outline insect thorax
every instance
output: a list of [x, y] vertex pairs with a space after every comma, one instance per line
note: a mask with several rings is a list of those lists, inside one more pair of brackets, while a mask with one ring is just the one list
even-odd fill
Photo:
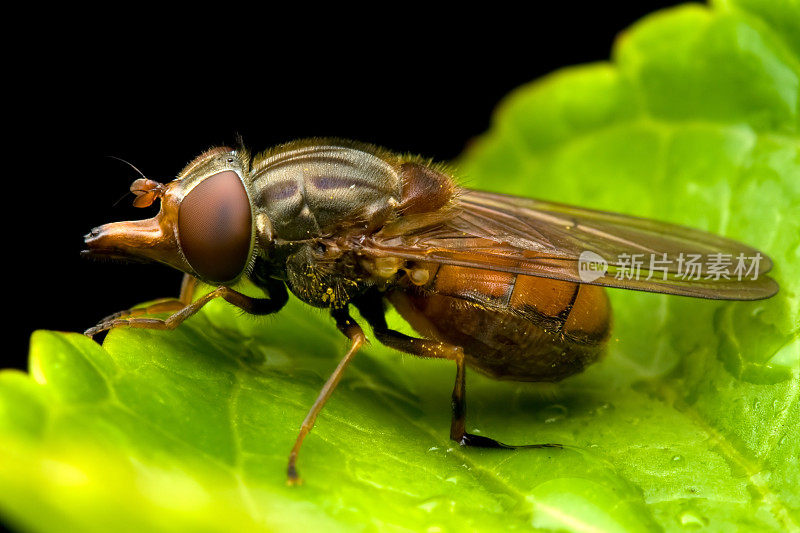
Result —
[[252, 171], [252, 183], [256, 210], [265, 213], [271, 222], [273, 237], [284, 241], [304, 240], [322, 235], [343, 223], [367, 222], [390, 213], [402, 195], [402, 184], [397, 168], [386, 160], [364, 149], [353, 147], [324, 144], [294, 147], [290, 146], [256, 163]]

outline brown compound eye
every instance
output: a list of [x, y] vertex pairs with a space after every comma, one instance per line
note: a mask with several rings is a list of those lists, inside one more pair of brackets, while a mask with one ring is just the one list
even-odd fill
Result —
[[178, 231], [181, 248], [189, 264], [202, 279], [214, 282], [223, 282], [232, 280], [242, 273], [248, 260], [251, 238], [251, 207], [245, 189], [238, 175], [232, 171], [224, 171], [207, 178], [193, 188], [182, 200], [180, 204], [178, 221]]

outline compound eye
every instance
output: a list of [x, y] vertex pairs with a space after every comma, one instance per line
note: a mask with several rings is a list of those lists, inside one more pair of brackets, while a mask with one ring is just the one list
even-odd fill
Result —
[[205, 179], [190, 190], [180, 203], [178, 222], [178, 232], [181, 248], [189, 264], [202, 279], [214, 282], [224, 282], [232, 280], [239, 276], [245, 268], [248, 259], [251, 239], [251, 207], [245, 189], [238, 175], [232, 171], [223, 171]]

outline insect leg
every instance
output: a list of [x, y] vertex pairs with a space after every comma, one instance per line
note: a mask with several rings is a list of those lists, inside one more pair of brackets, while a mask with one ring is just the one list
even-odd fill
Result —
[[290, 454], [287, 469], [287, 483], [293, 485], [301, 482], [296, 468], [297, 457], [301, 446], [304, 439], [314, 426], [315, 420], [341, 379], [346, 368], [356, 353], [366, 340], [362, 329], [350, 316], [346, 308], [341, 310], [333, 310], [332, 314], [340, 331], [350, 339], [351, 347], [342, 359], [321, 390], [316, 400], [303, 421], [295, 443]]
[[[166, 300], [142, 309], [152, 312], [162, 312], [172, 310], [176, 311], [166, 319], [150, 318], [144, 318], [128, 315], [114, 315], [83, 332], [91, 337], [103, 331], [118, 327], [129, 327], [151, 329], [173, 329], [196, 312], [213, 299], [221, 297], [230, 303], [250, 314], [261, 315], [273, 313], [281, 309], [288, 299], [285, 287], [281, 285], [279, 290], [271, 289], [269, 299], [250, 297], [224, 286], [209, 292], [193, 302], [185, 303], [179, 300]], [[190, 298], [193, 292], [193, 287], [182, 291], [182, 296]], [[193, 285], [192, 281], [187, 283]]]
[[197, 279], [186, 273], [182, 280], [180, 294], [178, 298], [166, 298], [160, 299], [144, 307], [137, 307], [124, 310], [109, 315], [100, 320], [98, 325], [116, 319], [141, 316], [174, 311], [178, 311], [191, 303], [197, 284]]
[[377, 339], [385, 345], [397, 350], [421, 357], [450, 359], [456, 363], [456, 375], [452, 398], [452, 416], [450, 438], [464, 446], [511, 449], [526, 448], [561, 447], [557, 444], [541, 444], [517, 446], [508, 445], [488, 437], [466, 433], [465, 364], [463, 347], [433, 340], [412, 337], [388, 328], [385, 317], [385, 310], [380, 296], [369, 295], [353, 303], [371, 326]]
[[198, 279], [193, 276], [189, 274], [184, 274], [181, 285], [179, 296], [180, 301], [185, 304], [189, 304], [192, 300], [198, 284]]

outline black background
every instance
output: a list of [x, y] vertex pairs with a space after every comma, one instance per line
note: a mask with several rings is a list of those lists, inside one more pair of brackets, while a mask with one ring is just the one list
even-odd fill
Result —
[[[430, 13], [378, 14], [371, 20], [352, 20], [348, 26], [324, 15], [312, 22], [303, 15], [210, 12], [184, 25], [127, 24], [125, 13], [98, 23], [38, 28], [12, 50], [5, 83], [14, 95], [6, 100], [5, 125], [13, 141], [6, 146], [4, 232], [9, 237], [4, 248], [5, 340], [2, 367], [25, 368], [30, 334], [38, 328], [80, 332], [108, 314], [141, 301], [177, 294], [181, 274], [163, 266], [92, 262], [79, 257], [83, 236], [94, 226], [113, 221], [151, 216], [154, 210], [134, 210], [127, 189], [136, 175], [128, 166], [106, 156], [125, 158], [155, 180], [168, 181], [183, 165], [209, 146], [234, 143], [238, 133], [253, 151], [304, 136], [335, 136], [356, 139], [444, 160], [456, 157], [472, 139], [487, 130], [493, 108], [512, 89], [561, 67], [608, 59], [616, 35], [642, 16], [677, 2], [645, 2], [625, 7], [591, 2], [550, 6], [548, 14], [510, 11], [489, 16], [473, 12], [470, 23], [458, 22], [456, 15], [435, 21]], [[33, 45], [45, 47], [31, 54]]]

